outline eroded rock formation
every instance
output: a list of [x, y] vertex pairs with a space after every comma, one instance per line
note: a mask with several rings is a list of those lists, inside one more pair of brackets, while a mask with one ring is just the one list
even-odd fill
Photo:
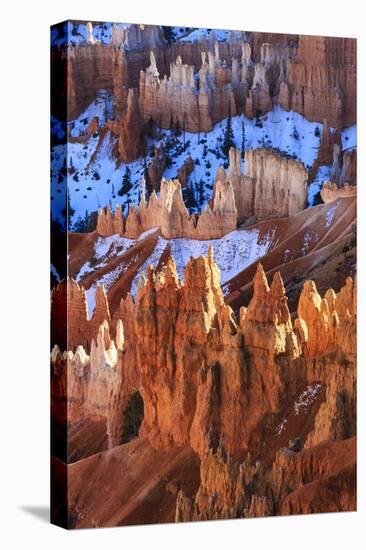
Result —
[[147, 185], [150, 190], [160, 191], [160, 184], [167, 160], [166, 157], [163, 144], [160, 144], [158, 148], [155, 148], [153, 157], [148, 167], [147, 172]]
[[245, 151], [245, 176], [242, 171], [241, 154], [239, 150], [231, 148], [229, 152], [230, 163], [226, 174], [221, 167], [216, 174], [216, 180], [232, 182], [234, 191], [239, 223], [255, 215], [259, 220], [271, 217], [283, 217], [293, 215], [304, 209], [307, 203], [307, 184], [308, 174], [304, 166], [301, 162], [280, 155], [272, 150], [263, 148]]
[[324, 203], [332, 202], [339, 198], [346, 197], [355, 197], [357, 194], [357, 186], [345, 184], [344, 186], [339, 186], [335, 183], [329, 182], [324, 182], [321, 191], [321, 197]]
[[93, 316], [89, 319], [85, 289], [72, 279], [68, 278], [63, 280], [53, 289], [51, 297], [51, 314], [52, 336], [52, 344], [59, 346], [61, 350], [73, 351], [77, 346], [82, 345], [88, 350], [90, 349], [91, 341], [96, 338], [101, 323], [110, 320], [109, 306], [105, 291], [103, 286], [97, 285], [95, 291], [95, 305]]
[[[93, 334], [89, 355], [80, 343], [87, 333], [78, 332], [79, 344], [75, 351], [62, 351], [55, 345], [51, 355], [54, 400], [70, 400], [69, 421], [74, 423], [86, 418], [104, 418], [109, 447], [120, 442], [124, 407], [133, 388], [139, 388], [144, 404], [144, 415], [139, 435], [146, 437], [156, 450], [190, 446], [200, 458], [200, 485], [194, 497], [189, 499], [182, 490], [177, 495], [176, 520], [180, 521], [325, 511], [318, 491], [334, 497], [330, 510], [351, 510], [355, 504], [354, 477], [356, 310], [356, 286], [350, 277], [338, 294], [331, 289], [321, 298], [313, 281], [307, 281], [299, 298], [297, 318], [292, 322], [281, 276], [276, 273], [270, 286], [260, 263], [253, 281], [253, 296], [247, 308], [242, 308], [238, 320], [224, 300], [220, 285], [220, 274], [210, 248], [208, 257], [191, 258], [186, 266], [183, 281], [178, 280], [174, 259], [170, 258], [160, 272], [150, 266], [140, 282], [135, 303], [130, 296], [123, 300], [113, 320], [102, 320], [107, 315], [107, 303], [102, 288], [96, 301], [97, 332]], [[73, 328], [86, 318], [85, 293], [75, 282], [69, 280], [60, 284], [53, 298], [53, 309], [62, 305], [62, 293], [69, 297], [70, 317]], [[294, 438], [304, 443], [296, 447], [288, 441]], [[52, 313], [56, 321], [59, 312]]]
[[124, 220], [120, 208], [116, 209], [113, 216], [109, 207], [99, 210], [97, 225], [97, 232], [102, 236], [108, 236], [118, 233], [123, 234], [127, 237], [134, 239], [144, 232], [155, 227], [160, 227], [162, 236], [168, 239], [184, 237], [203, 240], [219, 238], [236, 228], [237, 218], [233, 189], [230, 182], [217, 182], [214, 187], [212, 205], [208, 204], [199, 216], [190, 215], [183, 200], [181, 184], [178, 180], [169, 180], [161, 179], [159, 196], [153, 191], [147, 202], [145, 198], [145, 180], [142, 181], [142, 193], [141, 200], [137, 208], [132, 206], [129, 210], [126, 220]]
[[[131, 206], [125, 221], [119, 206], [112, 215], [110, 207], [100, 209], [97, 222], [97, 233], [102, 236], [122, 234], [130, 238], [136, 238], [142, 233], [155, 227], [160, 227], [163, 237], [169, 239], [173, 238], [212, 239], [220, 238], [236, 228], [237, 224], [254, 216], [258, 219], [292, 216], [305, 208], [307, 203], [307, 172], [302, 163], [265, 149], [250, 150], [245, 153], [246, 175], [242, 173], [241, 153], [232, 147], [229, 152], [230, 162], [227, 172], [222, 168], [218, 169], [212, 197], [199, 216], [190, 215], [183, 200], [181, 183], [177, 180], [161, 180], [159, 197], [154, 189], [147, 202], [145, 198], [145, 180], [142, 181], [142, 191], [141, 200], [137, 208]], [[154, 174], [159, 170], [160, 156], [164, 153], [157, 151], [151, 169]]]
[[139, 108], [138, 100], [136, 91], [131, 87], [128, 92], [126, 113], [121, 122], [121, 125], [119, 129], [119, 136], [118, 149], [120, 158], [125, 162], [130, 162], [136, 159], [141, 152], [141, 139], [142, 141], [141, 132], [143, 127], [143, 123]]
[[[313, 282], [306, 283], [299, 304], [299, 316], [293, 327], [280, 275], [276, 274], [270, 288], [260, 265], [254, 280], [254, 296], [247, 310], [241, 310], [239, 326], [235, 322], [231, 309], [225, 305], [219, 283], [219, 274], [211, 253], [208, 259], [190, 260], [186, 267], [184, 285], [178, 282], [173, 260], [169, 260], [166, 268], [160, 274], [149, 269], [146, 280], [140, 285], [137, 300], [137, 332], [143, 394], [146, 407], [142, 432], [155, 446], [183, 445], [190, 444], [201, 457], [210, 449], [216, 449], [221, 439], [225, 442], [225, 449], [230, 452], [261, 446], [263, 434], [256, 432], [264, 415], [275, 415], [281, 410], [281, 399], [286, 399], [296, 385], [291, 388], [288, 369], [291, 361], [304, 361], [308, 357], [321, 357], [334, 348], [352, 358], [355, 351], [355, 340], [349, 336], [355, 330], [353, 283], [351, 278], [329, 307], [330, 293], [322, 300]], [[312, 383], [319, 379], [330, 384], [330, 372], [322, 362], [318, 371], [304, 374], [306, 382]], [[286, 358], [287, 367], [283, 369], [275, 358]], [[344, 326], [340, 329], [338, 312], [343, 311]], [[244, 425], [239, 420], [244, 414], [246, 418]], [[266, 379], [266, 385], [262, 386], [261, 379]]]
[[[92, 339], [90, 355], [85, 352], [83, 346], [79, 345], [74, 353], [69, 351], [61, 353], [60, 349], [56, 344], [51, 353], [52, 375], [52, 401], [67, 401], [67, 421], [71, 426], [89, 419], [104, 418], [106, 425], [106, 432], [109, 447], [114, 447], [120, 443], [122, 435], [123, 410], [133, 386], [126, 384], [126, 377], [124, 372], [129, 366], [124, 364], [122, 349], [124, 344], [121, 320], [117, 326], [117, 332], [116, 343], [110, 338], [108, 322], [104, 321], [99, 328], [96, 340]], [[135, 370], [134, 383], [138, 385], [138, 371]]]
[[[267, 33], [232, 33], [227, 41], [218, 43], [212, 38], [189, 42], [175, 42], [168, 48], [161, 27], [150, 25], [129, 25], [125, 29], [114, 24], [110, 44], [102, 44], [95, 39], [89, 27], [87, 40], [77, 46], [57, 46], [52, 49], [53, 62], [68, 79], [68, 116], [74, 120], [93, 100], [98, 90], [105, 89], [114, 92], [114, 119], [122, 120], [127, 107], [128, 89], [140, 87], [139, 100], [145, 122], [151, 117], [163, 127], [169, 128], [172, 118], [191, 131], [209, 131], [214, 123], [228, 115], [243, 112], [252, 117], [269, 110], [277, 104], [302, 114], [309, 120], [322, 122], [325, 117], [330, 125], [339, 129], [353, 125], [356, 120], [356, 39], [310, 36], [278, 35]], [[198, 76], [197, 83], [193, 81], [193, 74]]]
[[308, 120], [319, 121], [326, 118], [330, 125], [339, 129], [343, 127], [353, 125], [356, 120], [356, 43], [355, 39], [300, 35], [295, 59], [289, 61], [286, 70], [287, 74], [286, 81], [289, 92], [289, 103], [280, 97], [280, 102], [286, 109], [290, 108], [304, 115]]

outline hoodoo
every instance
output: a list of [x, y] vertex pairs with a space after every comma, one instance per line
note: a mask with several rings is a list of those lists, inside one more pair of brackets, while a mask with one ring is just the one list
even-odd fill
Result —
[[52, 517], [55, 522], [71, 528], [251, 517], [356, 510], [356, 331], [357, 215], [356, 43], [355, 39], [121, 23], [68, 21], [52, 27], [51, 210], [51, 324]]

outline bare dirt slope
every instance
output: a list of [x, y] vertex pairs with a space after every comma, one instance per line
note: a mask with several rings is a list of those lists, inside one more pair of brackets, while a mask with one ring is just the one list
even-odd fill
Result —
[[[342, 198], [330, 203], [310, 208], [295, 216], [284, 219], [261, 223], [257, 225], [263, 232], [265, 225], [270, 224], [275, 230], [275, 240], [269, 252], [263, 256], [260, 260], [269, 278], [277, 271], [281, 272], [289, 299], [290, 310], [294, 304], [293, 296], [297, 296], [302, 287], [303, 282], [308, 278], [316, 279], [318, 288], [322, 293], [330, 287], [338, 291], [348, 275], [354, 275], [356, 259], [354, 226], [356, 222], [356, 202], [354, 198]], [[247, 305], [252, 293], [252, 280], [256, 270], [256, 262], [239, 273], [224, 285], [223, 289], [226, 295], [226, 302], [237, 311], [242, 305]]]
[[181, 487], [187, 495], [191, 495], [197, 490], [199, 483], [199, 460], [195, 453], [188, 447], [178, 449], [174, 448], [164, 451], [155, 451], [145, 438], [137, 438], [126, 444], [85, 459], [68, 466], [69, 502], [72, 526], [77, 528], [169, 522], [174, 521], [175, 505], [178, 491]]
[[[320, 205], [307, 209], [292, 217], [270, 220], [254, 224], [250, 229], [258, 232], [258, 242], [269, 241], [268, 252], [259, 258], [269, 278], [279, 269], [285, 283], [291, 310], [296, 302], [292, 299], [301, 291], [303, 282], [308, 278], [316, 279], [320, 291], [325, 292], [331, 285], [337, 292], [348, 275], [354, 275], [356, 262], [355, 247], [356, 200], [352, 197], [338, 199], [330, 203]], [[107, 292], [112, 316], [119, 305], [120, 299], [129, 292], [133, 281], [154, 252], [154, 262], [160, 269], [168, 258], [169, 244], [158, 252], [156, 247], [160, 233], [159, 229], [134, 243], [122, 253], [107, 253], [102, 262], [94, 258], [94, 248], [98, 237], [96, 232], [85, 234], [71, 233], [69, 239], [70, 261], [70, 276], [75, 277], [85, 263], [90, 262], [90, 271], [79, 280], [85, 289], [108, 279]], [[251, 295], [251, 286], [257, 263], [254, 262], [223, 285], [227, 303], [237, 310], [243, 305], [247, 305]]]

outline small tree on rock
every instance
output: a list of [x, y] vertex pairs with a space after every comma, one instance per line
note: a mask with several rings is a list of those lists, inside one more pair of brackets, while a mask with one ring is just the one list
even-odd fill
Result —
[[232, 119], [231, 114], [229, 109], [229, 113], [226, 122], [226, 126], [224, 131], [224, 135], [222, 149], [225, 156], [228, 157], [230, 148], [234, 146], [234, 135], [232, 125]]
[[122, 181], [122, 184], [120, 190], [119, 188], [118, 195], [122, 196], [128, 193], [132, 187], [131, 181], [130, 178], [130, 169], [127, 165], [125, 171]]

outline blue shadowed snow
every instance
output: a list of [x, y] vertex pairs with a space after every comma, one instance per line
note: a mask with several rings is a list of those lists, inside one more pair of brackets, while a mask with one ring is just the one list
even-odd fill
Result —
[[[130, 203], [138, 204], [140, 196], [140, 186], [145, 167], [144, 157], [126, 165], [118, 163], [115, 157], [116, 138], [108, 131], [102, 139], [97, 135], [78, 138], [78, 142], [69, 142], [67, 149], [67, 166], [69, 170], [68, 182], [71, 208], [75, 211], [72, 219], [73, 223], [101, 207], [109, 205], [113, 210], [118, 203], [126, 214]], [[260, 147], [273, 147], [302, 161], [308, 169], [316, 158], [322, 130], [322, 124], [307, 121], [302, 115], [277, 107], [257, 120], [248, 118], [243, 115], [232, 117], [235, 146], [241, 150], [244, 124], [245, 150]], [[161, 130], [158, 139], [149, 140], [148, 145], [147, 164], [155, 147], [164, 142], [169, 153], [170, 164], [163, 173], [164, 178], [175, 178], [184, 161], [191, 155], [194, 162], [194, 169], [189, 177], [188, 184], [195, 202], [191, 207], [191, 212], [199, 212], [204, 204], [210, 199], [216, 172], [219, 166], [227, 164], [228, 159], [223, 156], [222, 149], [223, 137], [226, 125], [226, 118], [215, 125], [211, 132], [196, 134], [186, 132], [176, 136], [170, 130]], [[73, 137], [82, 136], [93, 117], [98, 116], [101, 127], [110, 115], [112, 107], [112, 97], [107, 91], [100, 90], [95, 101], [74, 121], [68, 124]], [[52, 148], [53, 161], [52, 196], [60, 195], [59, 189], [66, 185], [64, 162], [65, 152], [60, 144]], [[314, 183], [309, 186], [309, 205], [313, 204], [314, 197], [319, 190], [323, 181], [329, 179], [329, 167], [321, 167]], [[118, 195], [127, 166], [130, 171], [131, 189], [122, 196]], [[343, 135], [352, 146], [356, 144], [356, 128], [345, 129]], [[64, 206], [56, 199], [53, 208], [53, 216], [60, 217]], [[54, 125], [57, 129], [57, 121], [53, 120]], [[245, 168], [243, 160], [243, 173]]]

